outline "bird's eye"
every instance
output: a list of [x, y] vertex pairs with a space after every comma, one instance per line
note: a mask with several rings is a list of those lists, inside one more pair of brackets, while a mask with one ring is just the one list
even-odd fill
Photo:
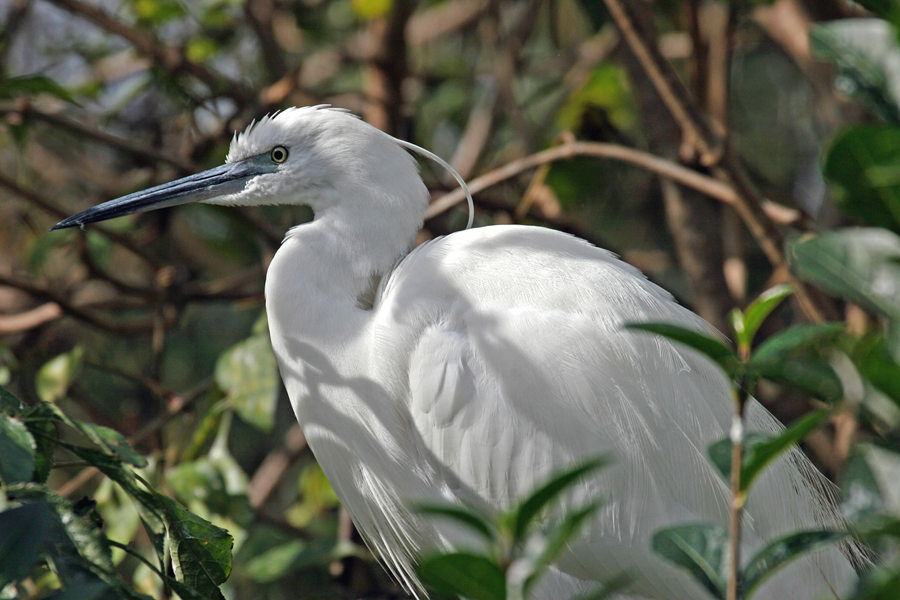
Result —
[[271, 150], [270, 154], [270, 158], [273, 162], [278, 164], [282, 163], [286, 161], [288, 157], [288, 149], [283, 146], [276, 146]]

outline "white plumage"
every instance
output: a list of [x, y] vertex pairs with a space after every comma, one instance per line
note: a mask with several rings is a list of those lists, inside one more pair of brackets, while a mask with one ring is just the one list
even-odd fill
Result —
[[[289, 149], [287, 161], [244, 180], [243, 190], [206, 201], [228, 204], [302, 203], [312, 206], [316, 219], [291, 230], [270, 265], [265, 288], [270, 330], [282, 377], [311, 449], [362, 534], [411, 594], [425, 596], [412, 566], [422, 552], [472, 543], [449, 523], [410, 513], [409, 502], [454, 501], [488, 510], [503, 509], [558, 470], [605, 452], [614, 464], [578, 487], [570, 500], [574, 506], [602, 494], [609, 502], [539, 585], [537, 599], [565, 599], [627, 569], [636, 579], [625, 598], [681, 599], [706, 597], [690, 577], [652, 554], [649, 536], [663, 526], [686, 522], [727, 523], [729, 490], [705, 458], [705, 448], [728, 433], [732, 408], [726, 378], [698, 354], [653, 336], [622, 329], [628, 321], [667, 321], [709, 332], [711, 327], [614, 255], [566, 234], [531, 226], [493, 226], [455, 233], [410, 250], [429, 198], [411, 157], [388, 136], [343, 111], [299, 107], [262, 120], [233, 140], [227, 162], [256, 165], [276, 145]], [[767, 471], [753, 488], [746, 509], [744, 546], [746, 553], [790, 530], [840, 524], [824, 479], [796, 449]], [[817, 598], [847, 589], [855, 577], [850, 560], [835, 547], [794, 562], [766, 584], [756, 598]], [[780, 426], [759, 403], [751, 402], [748, 412], [749, 430], [774, 431]], [[76, 216], [62, 226], [90, 221]]]

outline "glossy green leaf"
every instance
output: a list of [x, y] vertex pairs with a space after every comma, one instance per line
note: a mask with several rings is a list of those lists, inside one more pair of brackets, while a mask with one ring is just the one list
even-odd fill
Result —
[[454, 552], [426, 558], [418, 567], [419, 574], [424, 582], [439, 592], [458, 595], [473, 600], [506, 600], [506, 583], [503, 571], [489, 559], [484, 556], [460, 552]]
[[655, 553], [690, 573], [692, 577], [717, 599], [725, 599], [725, 580], [721, 570], [728, 537], [725, 531], [720, 527], [710, 524], [698, 523], [673, 526], [656, 531], [652, 537], [651, 546]]
[[433, 517], [438, 517], [452, 520], [464, 526], [477, 533], [488, 541], [494, 540], [497, 532], [493, 525], [482, 515], [473, 509], [458, 506], [449, 504], [433, 504], [421, 503], [413, 505], [412, 510], [419, 513]]
[[874, 228], [846, 228], [821, 234], [815, 238], [792, 242], [787, 249], [792, 268], [799, 277], [814, 284], [821, 289], [893, 319], [900, 319], [900, 236], [886, 229]]
[[722, 341], [714, 337], [700, 333], [695, 330], [668, 323], [653, 322], [626, 324], [626, 328], [654, 333], [681, 344], [689, 346], [712, 360], [730, 376], [736, 372], [738, 365], [738, 361], [733, 350]]
[[742, 569], [740, 584], [742, 597], [750, 597], [759, 585], [784, 566], [804, 553], [828, 544], [832, 544], [848, 537], [848, 532], [821, 530], [793, 532], [792, 533], [770, 543], [754, 555]]
[[[741, 491], [745, 492], [750, 489], [755, 480], [775, 459], [800, 441], [804, 437], [821, 425], [830, 413], [828, 409], [821, 409], [809, 413], [778, 434], [768, 435], [752, 432], [745, 435], [743, 446], [741, 476]], [[712, 463], [727, 481], [731, 476], [731, 450], [732, 444], [730, 438], [722, 438], [708, 447], [708, 454]]]
[[0, 387], [0, 412], [12, 417], [17, 417], [25, 411], [26, 405], [7, 390]]
[[743, 313], [743, 322], [740, 331], [735, 330], [738, 341], [748, 347], [752, 345], [753, 340], [759, 328], [768, 316], [789, 296], [794, 292], [790, 284], [781, 284], [773, 287], [760, 294], [746, 309]]
[[876, 124], [856, 125], [840, 135], [830, 145], [825, 158], [824, 173], [832, 185], [831, 190], [840, 207], [846, 212], [860, 218], [867, 224], [889, 228], [896, 232], [900, 231], [900, 157], [896, 151], [900, 141], [900, 128], [896, 125]]
[[830, 365], [815, 357], [808, 356], [797, 358], [787, 358], [780, 362], [774, 362], [755, 366], [753, 373], [758, 376], [802, 390], [813, 396], [829, 402], [833, 402], [841, 399], [843, 395], [843, 387], [840, 379]]
[[272, 430], [274, 415], [279, 389], [279, 378], [274, 354], [267, 336], [255, 335], [239, 343], [224, 353], [217, 362], [215, 373], [216, 384], [226, 393], [228, 402], [244, 420], [266, 431]]
[[35, 388], [39, 397], [46, 402], [55, 402], [65, 396], [68, 389], [81, 366], [83, 351], [81, 347], [76, 347], [70, 351], [57, 356], [43, 365], [36, 375]]
[[562, 495], [583, 477], [607, 465], [607, 460], [603, 458], [597, 458], [555, 475], [552, 479], [537, 489], [521, 502], [512, 514], [512, 529], [514, 537], [518, 540], [524, 537], [528, 529], [546, 507]]
[[72, 420], [79, 424], [76, 426], [92, 440], [97, 445], [110, 451], [127, 463], [137, 467], [144, 467], [147, 463], [146, 458], [136, 452], [121, 433], [113, 429], [104, 426], [86, 422]]
[[20, 421], [0, 413], [0, 480], [7, 484], [30, 481], [34, 472], [36, 464], [35, 457], [35, 441], [25, 425]]
[[748, 364], [748, 368], [752, 369], [770, 363], [782, 361], [792, 354], [816, 344], [827, 338], [832, 338], [844, 330], [846, 325], [840, 323], [824, 323], [818, 324], [798, 325], [782, 331], [769, 338], [759, 346], [753, 354]]
[[28, 574], [37, 562], [45, 545], [57, 537], [56, 529], [54, 523], [58, 524], [57, 517], [46, 502], [34, 502], [0, 512], [0, 585], [0, 589]]

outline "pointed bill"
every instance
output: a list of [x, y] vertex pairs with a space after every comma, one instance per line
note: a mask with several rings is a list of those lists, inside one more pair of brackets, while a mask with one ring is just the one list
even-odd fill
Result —
[[261, 161], [256, 156], [241, 161], [225, 164], [218, 167], [105, 202], [62, 220], [50, 229], [55, 230], [106, 220], [113, 218], [196, 201], [202, 201], [241, 192], [249, 179], [272, 171], [274, 167]]

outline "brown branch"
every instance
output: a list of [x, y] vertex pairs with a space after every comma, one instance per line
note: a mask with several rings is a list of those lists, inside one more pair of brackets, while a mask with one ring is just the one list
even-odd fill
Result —
[[440, 3], [418, 12], [409, 19], [406, 28], [406, 37], [409, 45], [419, 45], [427, 43], [455, 32], [472, 23], [486, 11], [491, 3], [487, 0], [455, 0], [457, 1]]
[[[754, 237], [774, 268], [788, 272], [787, 262], [783, 249], [783, 239], [775, 224], [765, 213], [762, 198], [751, 182], [739, 160], [724, 150], [723, 140], [713, 131], [687, 93], [673, 68], [661, 55], [651, 37], [641, 30], [626, 4], [621, 0], [603, 0], [620, 31], [665, 105], [682, 130], [686, 147], [694, 150], [702, 164], [710, 168], [714, 176], [734, 191], [737, 200], [732, 205]], [[813, 322], [822, 322], [826, 316], [813, 300], [810, 292], [804, 284], [789, 274], [795, 289], [795, 297], [803, 313]], [[826, 304], [824, 309], [829, 315], [834, 312]]]
[[165, 44], [151, 33], [132, 26], [114, 18], [104, 10], [95, 5], [79, 0], [45, 0], [77, 16], [85, 19], [109, 33], [116, 35], [126, 40], [140, 53], [152, 59], [155, 64], [170, 74], [185, 73], [204, 83], [213, 93], [229, 95], [241, 99], [253, 99], [253, 91], [240, 82], [232, 80], [204, 65], [190, 61], [186, 57], [183, 50]]
[[[112, 333], [123, 335], [152, 332], [154, 326], [154, 322], [138, 323], [120, 323], [106, 320], [79, 306], [76, 306], [70, 302], [61, 294], [25, 281], [18, 280], [8, 276], [0, 275], [0, 286], [5, 286], [20, 290], [39, 300], [57, 304], [63, 313], [94, 327]], [[178, 320], [176, 316], [165, 321], [167, 327], [171, 327]]]
[[303, 453], [307, 447], [305, 438], [299, 425], [295, 423], [285, 434], [282, 444], [267, 455], [255, 472], [248, 486], [248, 495], [251, 506], [258, 510], [263, 508], [276, 489], [283, 476], [290, 467]]
[[[476, 178], [469, 182], [470, 191], [474, 194], [513, 177], [525, 171], [549, 162], [570, 159], [576, 156], [589, 156], [622, 161], [647, 170], [704, 194], [728, 205], [737, 204], [739, 197], [731, 187], [722, 182], [675, 163], [642, 151], [615, 144], [595, 142], [575, 142], [566, 143], [511, 162]], [[435, 200], [428, 208], [425, 219], [431, 218], [444, 212], [464, 199], [463, 191], [457, 189]], [[800, 213], [771, 203], [763, 203], [773, 219], [778, 219], [784, 224], [795, 223], [800, 220]]]
[[393, 135], [401, 134], [401, 121], [403, 106], [402, 84], [407, 74], [407, 46], [405, 36], [405, 28], [414, 7], [413, 0], [395, 0], [389, 16], [373, 20], [369, 27], [371, 34], [369, 41], [371, 45], [370, 58], [365, 70], [365, 91], [366, 101], [364, 109], [365, 120], [374, 126]]
[[274, 31], [273, 20], [275, 9], [274, 2], [270, 0], [248, 0], [244, 6], [244, 13], [250, 26], [259, 42], [262, 58], [268, 74], [268, 80], [273, 81], [279, 78], [288, 71], [283, 50], [278, 43]]
[[6, 335], [23, 332], [34, 328], [56, 319], [62, 316], [63, 312], [60, 306], [53, 302], [49, 302], [32, 309], [12, 315], [0, 315], [0, 335]]

